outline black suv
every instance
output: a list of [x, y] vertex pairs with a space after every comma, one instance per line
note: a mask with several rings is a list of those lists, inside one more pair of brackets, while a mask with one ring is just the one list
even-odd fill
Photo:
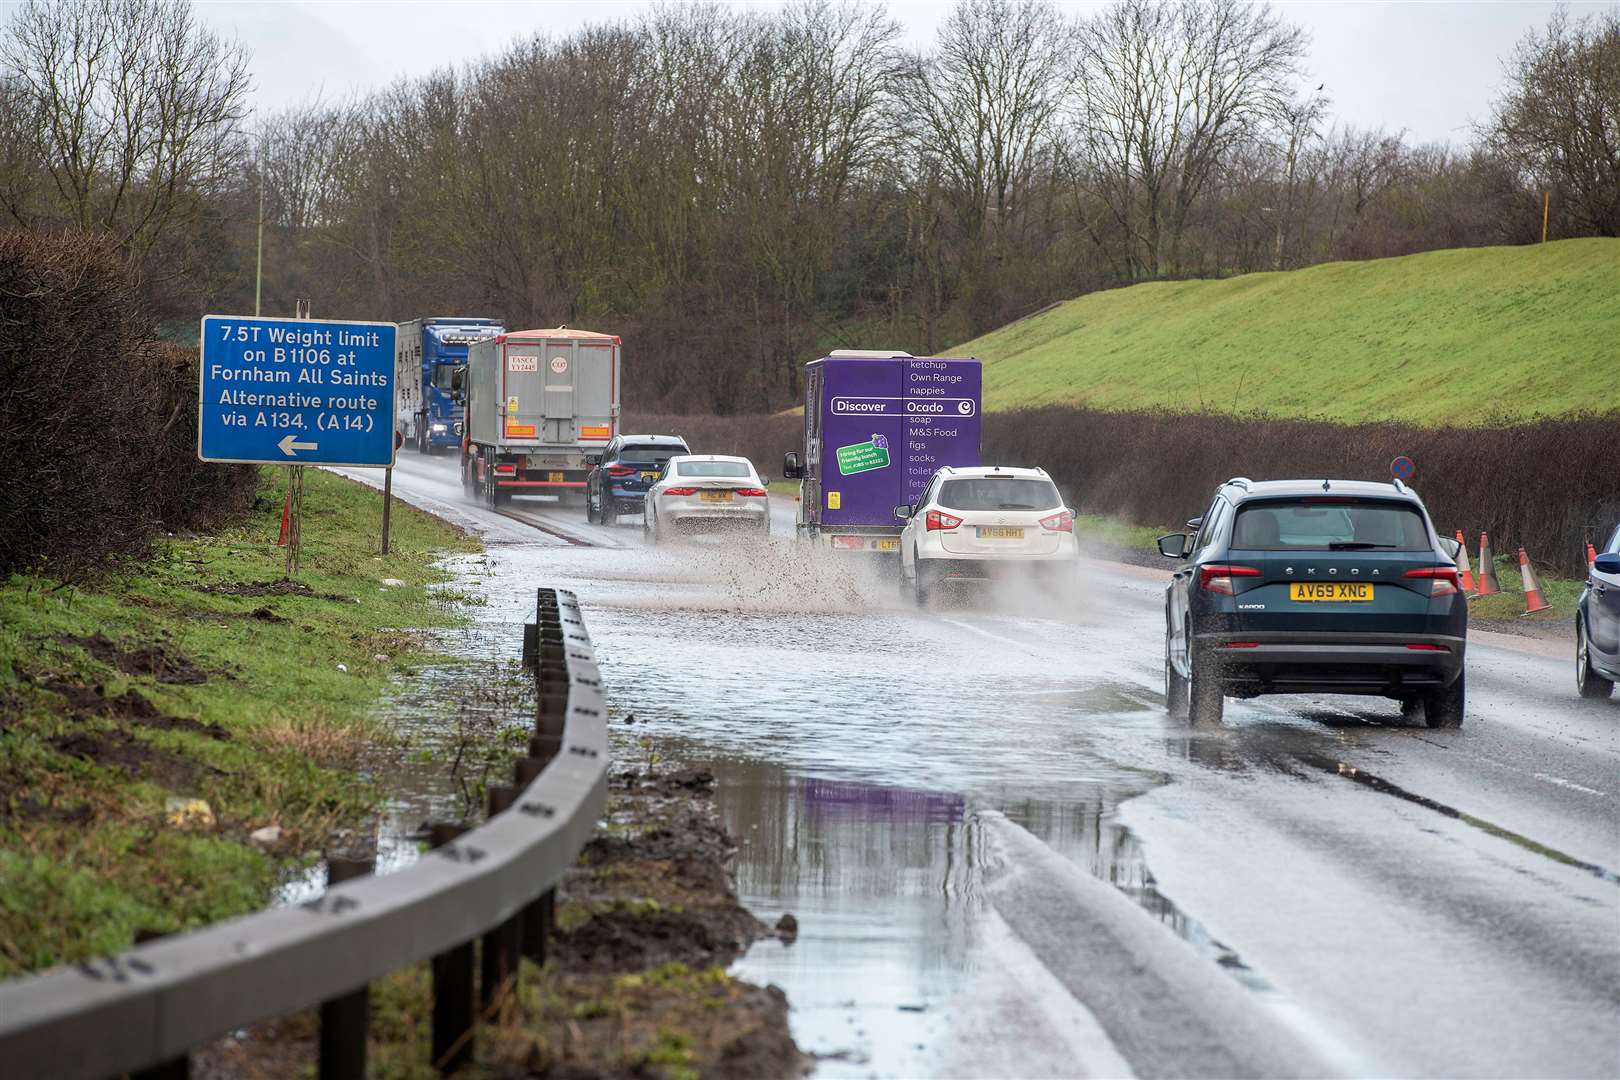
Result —
[[607, 444], [586, 480], [586, 515], [589, 522], [612, 525], [620, 513], [641, 512], [646, 492], [656, 480], [671, 457], [690, 453], [687, 443], [679, 436], [659, 435], [620, 435]]
[[1225, 696], [1310, 692], [1379, 695], [1397, 699], [1408, 718], [1422, 716], [1430, 727], [1459, 727], [1464, 713], [1467, 603], [1459, 582], [1454, 541], [1439, 539], [1419, 497], [1403, 484], [1328, 480], [1254, 482], [1240, 477], [1221, 485], [1203, 516], [1187, 523], [1194, 533], [1160, 537], [1160, 553], [1183, 562], [1166, 592], [1165, 679], [1169, 709], [1196, 724], [1219, 722]]

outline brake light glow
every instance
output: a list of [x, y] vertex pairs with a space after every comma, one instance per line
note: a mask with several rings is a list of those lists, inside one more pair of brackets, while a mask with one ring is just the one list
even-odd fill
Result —
[[610, 476], [617, 477], [625, 477], [635, 475], [638, 470], [632, 467], [615, 464], [607, 467], [606, 471]]
[[1071, 511], [1065, 510], [1055, 515], [1040, 519], [1039, 524], [1045, 531], [1073, 533], [1073, 527], [1074, 515]]
[[736, 490], [736, 494], [743, 497], [767, 497], [768, 493], [766, 489], [760, 488], [741, 488]]
[[494, 473], [501, 475], [516, 475], [516, 465], [509, 463], [499, 463], [494, 466]]
[[1228, 564], [1212, 564], [1200, 566], [1200, 590], [1225, 595], [1235, 595], [1235, 587], [1233, 579], [1239, 577], [1261, 577], [1261, 572], [1258, 568]]
[[1459, 571], [1455, 565], [1416, 568], [1407, 571], [1404, 576], [1409, 579], [1427, 579], [1432, 582], [1430, 595], [1431, 599], [1459, 593], [1461, 589]]
[[694, 487], [671, 487], [665, 489], [663, 494], [669, 496], [689, 496], [695, 494], [697, 489]]
[[1405, 648], [1415, 651], [1444, 652], [1450, 652], [1449, 647], [1444, 645], [1428, 643], [1408, 643]]
[[962, 518], [948, 514], [938, 510], [930, 510], [926, 512], [925, 523], [925, 531], [947, 531], [957, 528], [962, 522]]

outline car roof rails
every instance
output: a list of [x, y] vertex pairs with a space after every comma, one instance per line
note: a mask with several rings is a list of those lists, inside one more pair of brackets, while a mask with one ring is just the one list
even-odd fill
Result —
[[1396, 491], [1404, 493], [1410, 491], [1398, 477], [1392, 477], [1391, 482]]
[[1247, 490], [1250, 488], [1252, 481], [1246, 477], [1234, 477], [1225, 482], [1225, 486], [1237, 486]]

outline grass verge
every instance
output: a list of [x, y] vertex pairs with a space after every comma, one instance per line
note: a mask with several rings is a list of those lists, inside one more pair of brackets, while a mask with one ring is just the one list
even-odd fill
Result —
[[453, 624], [453, 604], [433, 597], [426, 587], [444, 577], [432, 565], [443, 552], [477, 546], [454, 528], [399, 503], [393, 512], [390, 556], [378, 557], [380, 508], [376, 492], [322, 471], [306, 472], [303, 569], [296, 582], [283, 582], [284, 554], [275, 546], [281, 506], [280, 475], [267, 477], [252, 515], [218, 535], [162, 541], [148, 560], [128, 563], [95, 581], [69, 583], [18, 575], [0, 585], [0, 978], [123, 948], [139, 928], [167, 931], [201, 925], [263, 906], [283, 870], [319, 852], [332, 828], [354, 823], [375, 804], [378, 792], [354, 778], [355, 758], [381, 733], [369, 713], [391, 677], [423, 659], [416, 630]]

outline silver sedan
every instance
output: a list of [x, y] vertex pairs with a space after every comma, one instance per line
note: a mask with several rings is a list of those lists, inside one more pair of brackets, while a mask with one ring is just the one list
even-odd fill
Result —
[[769, 535], [769, 502], [767, 488], [750, 461], [742, 457], [711, 455], [681, 455], [670, 458], [661, 475], [648, 492], [645, 501], [644, 529], [654, 544], [668, 540], [677, 532], [733, 530]]

